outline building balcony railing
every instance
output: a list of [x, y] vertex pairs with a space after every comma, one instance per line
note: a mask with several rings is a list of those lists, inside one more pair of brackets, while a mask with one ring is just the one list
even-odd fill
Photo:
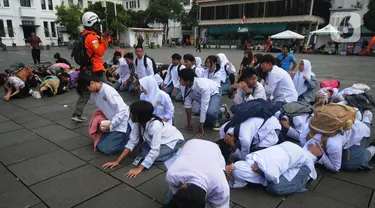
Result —
[[35, 17], [36, 15], [36, 8], [34, 7], [20, 7], [19, 9], [19, 13], [20, 17]]

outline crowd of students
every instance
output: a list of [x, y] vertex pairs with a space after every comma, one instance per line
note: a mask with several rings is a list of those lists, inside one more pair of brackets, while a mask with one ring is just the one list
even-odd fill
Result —
[[[123, 53], [116, 51], [112, 59], [104, 64], [102, 57], [107, 47], [108, 42], [106, 38], [98, 39], [96, 34], [99, 18], [95, 13], [87, 12], [83, 16], [84, 34], [93, 34], [87, 41], [87, 53], [95, 64], [85, 67], [81, 66], [74, 79], [79, 97], [72, 120], [82, 122], [86, 120], [82, 115], [84, 107], [91, 96], [98, 108], [91, 119], [88, 131], [94, 140], [94, 150], [107, 154], [121, 153], [117, 160], [103, 164], [103, 168], [114, 168], [130, 155], [135, 157], [133, 164], [137, 167], [128, 171], [126, 177], [135, 178], [145, 169], [149, 169], [155, 164], [164, 164], [167, 168], [166, 181], [170, 187], [167, 196], [168, 202], [164, 207], [203, 207], [207, 204], [213, 207], [230, 207], [230, 188], [242, 188], [249, 183], [262, 185], [268, 193], [282, 195], [305, 191], [307, 183], [317, 177], [314, 164], [320, 164], [334, 172], [342, 170], [364, 170], [371, 169], [369, 163], [375, 152], [375, 145], [371, 144], [366, 149], [366, 143], [369, 139], [372, 120], [371, 109], [375, 104], [368, 92], [370, 88], [366, 85], [359, 83], [340, 91], [338, 80], [329, 80], [321, 83], [319, 88], [309, 60], [301, 60], [298, 69], [285, 70], [279, 67], [285, 56], [274, 57], [270, 54], [262, 55], [246, 51], [238, 73], [224, 53], [208, 56], [202, 64], [201, 58], [188, 54], [172, 54], [170, 67], [161, 72], [156, 70], [155, 60], [145, 54], [141, 46], [135, 47], [135, 57], [132, 52]], [[174, 106], [172, 100], [183, 103], [186, 112], [187, 130], [193, 130], [192, 121], [193, 114], [199, 115], [199, 127], [196, 137], [206, 137], [205, 127], [209, 126], [220, 133], [220, 138], [216, 143], [198, 139], [193, 139], [185, 143], [183, 135], [174, 125]], [[5, 76], [7, 95], [3, 98], [8, 100], [18, 94], [28, 94], [28, 87], [36, 77], [30, 73], [25, 82], [15, 75]], [[56, 88], [60, 75], [67, 72], [59, 67], [57, 71], [52, 69], [46, 70], [46, 78], [40, 86], [41, 94], [57, 95]], [[135, 93], [141, 100], [131, 103], [125, 103], [119, 93]], [[231, 115], [227, 106], [220, 103], [225, 94], [233, 100]], [[60, 56], [55, 56], [56, 60], [66, 63]], [[226, 120], [222, 126], [219, 121], [224, 116]]]

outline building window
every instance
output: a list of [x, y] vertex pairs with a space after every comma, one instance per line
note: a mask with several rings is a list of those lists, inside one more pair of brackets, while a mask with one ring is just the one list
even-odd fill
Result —
[[49, 37], [50, 36], [49, 33], [48, 22], [44, 21], [43, 23], [44, 25], [44, 29], [45, 37]]
[[212, 20], [214, 19], [215, 7], [211, 6], [212, 7], [202, 7], [201, 10], [201, 20]]
[[128, 6], [128, 2], [126, 2], [126, 9], [130, 8]]
[[51, 22], [51, 27], [52, 37], [56, 37], [56, 33], [55, 22]]
[[229, 6], [227, 5], [223, 5], [225, 6], [216, 6], [216, 15], [215, 19], [228, 19], [229, 15], [228, 17], [228, 10]]
[[5, 34], [4, 23], [2, 19], [0, 19], [0, 37], [5, 37]]
[[53, 1], [52, 0], [48, 0], [48, 6], [49, 10], [53, 10]]
[[190, 4], [190, 0], [183, 0], [183, 5], [185, 6], [189, 6]]
[[20, 0], [20, 3], [22, 7], [31, 7], [31, 0]]
[[14, 37], [14, 32], [12, 24], [12, 20], [7, 20], [7, 24], [8, 36], [10, 37]]
[[78, 6], [81, 10], [83, 7], [83, 0], [78, 0]]
[[3, 0], [4, 7], [9, 7], [9, 0]]
[[41, 7], [44, 11], [46, 8], [45, 0], [41, 0]]
[[73, 1], [74, 0], [69, 0], [68, 3], [69, 6], [72, 6], [74, 4]]
[[137, 1], [138, 5], [138, 8], [140, 8], [140, 0]]
[[88, 1], [88, 6], [92, 5], [92, 1]]

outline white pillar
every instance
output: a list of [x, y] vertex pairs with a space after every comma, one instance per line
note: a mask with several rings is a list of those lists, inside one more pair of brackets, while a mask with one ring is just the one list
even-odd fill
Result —
[[311, 0], [310, 14], [310, 17], [312, 17], [313, 10], [314, 6], [314, 0]]

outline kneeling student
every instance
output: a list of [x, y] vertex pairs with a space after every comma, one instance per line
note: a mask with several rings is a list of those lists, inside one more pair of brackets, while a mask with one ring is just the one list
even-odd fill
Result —
[[172, 124], [174, 116], [174, 107], [171, 99], [169, 95], [165, 92], [159, 89], [158, 85], [154, 77], [153, 76], [149, 76], [141, 79], [139, 81], [141, 88], [142, 93], [140, 96], [140, 100], [144, 100], [149, 102], [153, 105], [154, 109], [154, 115], [155, 115], [163, 120], [164, 122]]
[[45, 77], [45, 78], [40, 87], [39, 91], [42, 96], [44, 94], [50, 97], [55, 96], [57, 95], [60, 84], [60, 79], [59, 81], [58, 77], [49, 75], [50, 76]]
[[118, 165], [130, 152], [136, 150], [137, 157], [133, 164], [138, 163], [144, 158], [143, 162], [138, 167], [131, 170], [126, 174], [129, 178], [134, 178], [145, 168], [149, 169], [154, 164], [162, 164], [167, 160], [173, 157], [175, 154], [183, 144], [184, 140], [183, 136], [179, 130], [170, 124], [163, 122], [161, 118], [154, 115], [153, 116], [154, 108], [151, 103], [144, 101], [136, 101], [130, 107], [131, 120], [134, 124], [131, 133], [129, 142], [126, 144], [125, 149], [116, 161], [103, 164], [103, 168], [114, 167]]
[[[5, 86], [4, 87], [6, 95], [4, 96], [4, 100], [8, 101], [11, 98], [24, 98], [28, 96], [30, 96], [29, 91], [30, 89], [22, 80], [15, 76], [11, 76], [7, 77], [4, 76], [3, 80], [2, 78], [2, 82], [5, 82]], [[3, 83], [0, 82], [2, 85]]]
[[235, 106], [236, 105], [241, 104], [249, 101], [252, 100], [260, 98], [266, 100], [266, 94], [263, 85], [258, 82], [257, 81], [258, 78], [254, 69], [249, 67], [245, 67], [247, 68], [244, 68], [240, 79], [242, 81], [237, 84], [238, 86], [233, 101]]
[[225, 161], [217, 145], [211, 142], [197, 139], [189, 140], [173, 159], [167, 163], [171, 163], [166, 174], [166, 180], [169, 186], [169, 189], [172, 195], [168, 204], [164, 205], [165, 208], [170, 207], [175, 207], [188, 208], [192, 207], [197, 208], [204, 208], [207, 203], [211, 207], [220, 208], [218, 207], [229, 208], [230, 204], [230, 189], [224, 173], [225, 169]]
[[123, 100], [116, 90], [112, 87], [105, 83], [100, 82], [100, 78], [98, 76], [89, 74], [89, 72], [84, 72], [79, 74], [78, 79], [78, 89], [86, 89], [91, 92], [91, 97], [94, 101], [96, 105], [103, 113], [108, 120], [107, 122], [102, 121], [100, 125], [100, 129], [103, 133], [96, 147], [101, 152], [105, 154], [111, 154], [118, 153], [123, 151], [125, 146], [129, 139], [129, 136], [131, 129], [128, 123], [129, 117], [129, 107], [125, 104]]
[[244, 187], [249, 183], [261, 184], [261, 185], [266, 186], [266, 191], [276, 195], [285, 195], [305, 191], [307, 182], [311, 179], [315, 180], [317, 178], [317, 174], [314, 165], [313, 159], [314, 155], [295, 144], [290, 142], [285, 142], [278, 145], [252, 153], [247, 156], [245, 161], [239, 161], [226, 167], [226, 172], [230, 181], [231, 188], [240, 188]]

